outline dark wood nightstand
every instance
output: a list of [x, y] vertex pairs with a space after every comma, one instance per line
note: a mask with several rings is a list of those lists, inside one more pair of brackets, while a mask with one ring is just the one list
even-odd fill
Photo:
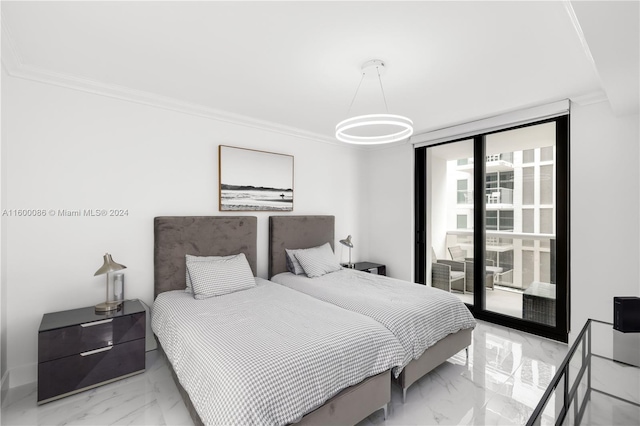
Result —
[[[353, 269], [365, 272], [374, 273], [380, 275], [386, 275], [386, 267], [385, 265], [369, 262], [355, 262]], [[346, 264], [342, 264], [342, 266], [347, 267]]]
[[124, 301], [122, 309], [106, 314], [97, 314], [93, 306], [79, 309], [45, 314], [42, 319], [38, 337], [38, 405], [143, 372], [145, 368], [145, 344], [146, 322], [145, 310], [141, 302], [137, 300]]

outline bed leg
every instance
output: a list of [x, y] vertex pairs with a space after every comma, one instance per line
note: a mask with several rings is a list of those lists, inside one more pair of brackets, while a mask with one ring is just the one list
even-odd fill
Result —
[[466, 359], [468, 363], [469, 357], [469, 347], [466, 347], [465, 349], [466, 355]]
[[384, 413], [383, 414], [384, 419], [385, 421], [387, 420], [388, 410], [388, 403], [381, 407]]
[[402, 403], [404, 404], [406, 400], [406, 398], [407, 388], [403, 388], [402, 393], [403, 391], [402, 399]]

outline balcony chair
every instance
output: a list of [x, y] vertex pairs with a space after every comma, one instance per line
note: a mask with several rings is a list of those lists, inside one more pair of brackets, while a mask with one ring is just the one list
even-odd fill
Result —
[[467, 260], [471, 260], [471, 258], [467, 258], [466, 255], [465, 251], [459, 246], [453, 246], [448, 248], [448, 250], [451, 256], [452, 260], [460, 262], [463, 262]]
[[[466, 292], [474, 292], [474, 260], [467, 260], [465, 263], [465, 282]], [[499, 267], [490, 266], [486, 266], [485, 288], [493, 290], [494, 288], [494, 275], [498, 272], [502, 272], [503, 268]]]
[[437, 259], [435, 252], [432, 247], [432, 287], [441, 289], [449, 292], [453, 291], [465, 292], [465, 262], [454, 261], [441, 259]]
[[[473, 292], [474, 280], [474, 263], [473, 258], [465, 257], [465, 251], [459, 246], [448, 247], [452, 260], [465, 263], [465, 288], [466, 292]], [[503, 272], [503, 267], [494, 266], [495, 262], [491, 259], [486, 259], [485, 267], [486, 275], [485, 287], [494, 290], [494, 283], [495, 275]]]

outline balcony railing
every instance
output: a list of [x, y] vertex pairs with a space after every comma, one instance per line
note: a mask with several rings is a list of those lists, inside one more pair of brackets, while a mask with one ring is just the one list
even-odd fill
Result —
[[[555, 283], [555, 242], [556, 234], [527, 233], [517, 232], [497, 231], [486, 229], [485, 234], [485, 245], [487, 258], [493, 260], [496, 266], [503, 268], [494, 278], [494, 284], [520, 291], [525, 291], [534, 281], [550, 283]], [[472, 256], [474, 243], [473, 229], [458, 229], [446, 231], [446, 247], [459, 246], [466, 252], [468, 256]]]
[[486, 202], [488, 204], [513, 204], [513, 189], [507, 188], [488, 188], [485, 190]]
[[[487, 234], [486, 241], [487, 250], [492, 251], [504, 251], [513, 249], [513, 238], [503, 238], [495, 236], [488, 236], [493, 234], [498, 231], [491, 231], [487, 230], [486, 233]], [[469, 247], [473, 246], [473, 230], [457, 230], [455, 231], [448, 231], [446, 235], [457, 235], [457, 244], [469, 246]], [[507, 234], [503, 232], [502, 234]]]
[[[513, 205], [513, 194], [514, 190], [509, 188], [488, 188], [485, 190], [486, 202], [489, 207], [501, 204]], [[458, 190], [457, 204], [471, 205], [474, 204], [474, 190]]]
[[593, 319], [588, 319], [526, 424], [528, 426], [538, 426], [546, 424], [563, 425], [579, 425], [584, 421], [589, 425], [607, 424], [616, 424], [615, 419], [620, 417], [617, 413], [630, 413], [630, 417], [617, 424], [637, 424], [637, 411], [640, 406], [640, 389], [637, 385], [637, 378], [640, 373], [640, 365], [636, 347], [638, 340], [634, 333], [622, 333], [612, 327], [613, 324]]
[[[530, 233], [512, 232], [492, 231], [486, 230], [486, 237], [492, 237], [507, 238], [512, 239], [517, 238], [525, 240], [547, 240], [556, 238], [556, 234]], [[474, 233], [473, 229], [459, 229], [455, 230], [447, 230], [445, 234], [449, 235], [468, 236], [472, 238]]]
[[474, 199], [473, 197], [474, 191], [470, 190], [458, 190], [457, 200], [457, 204], [472, 205], [474, 204]]
[[[486, 156], [485, 161], [489, 163], [501, 161], [507, 163], [513, 163], [513, 151], [508, 153], [504, 153], [489, 155]], [[474, 158], [467, 158], [465, 159], [459, 159], [457, 163], [459, 167], [460, 166], [473, 165], [474, 163]]]

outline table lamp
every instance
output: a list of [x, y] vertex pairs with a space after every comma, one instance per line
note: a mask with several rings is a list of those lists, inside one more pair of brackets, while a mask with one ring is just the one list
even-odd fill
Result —
[[353, 248], [353, 244], [351, 240], [352, 239], [351, 235], [347, 235], [349, 236], [345, 239], [339, 241], [340, 243], [349, 248], [349, 263], [345, 265], [344, 266], [348, 268], [354, 268], [355, 266], [351, 261], [351, 249]]
[[126, 268], [126, 266], [114, 262], [110, 254], [106, 253], [104, 256], [104, 264], [95, 272], [94, 276], [105, 274], [107, 275], [106, 284], [106, 298], [105, 302], [95, 305], [95, 311], [104, 313], [112, 311], [117, 310], [122, 302], [120, 301], [109, 301], [109, 273], [121, 270]]

